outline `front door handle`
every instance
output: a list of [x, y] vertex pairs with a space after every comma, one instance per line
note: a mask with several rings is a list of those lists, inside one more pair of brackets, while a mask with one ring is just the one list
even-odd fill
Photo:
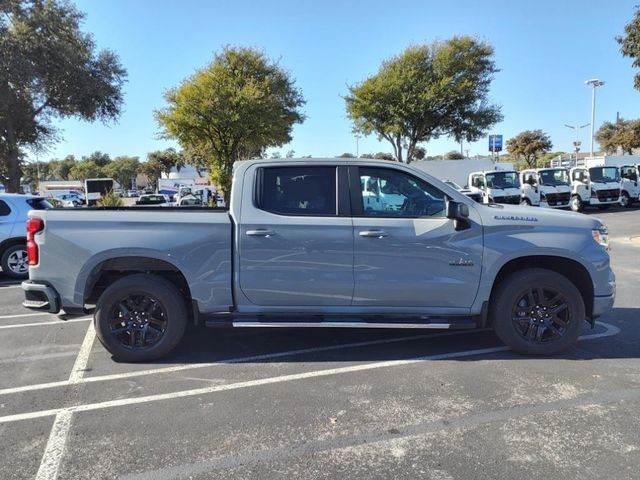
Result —
[[275, 231], [266, 229], [257, 229], [255, 230], [247, 230], [245, 234], [249, 236], [268, 237], [275, 235]]
[[366, 231], [361, 231], [359, 232], [359, 236], [363, 237], [376, 238], [380, 238], [387, 237], [388, 233], [382, 230], [364, 230]]

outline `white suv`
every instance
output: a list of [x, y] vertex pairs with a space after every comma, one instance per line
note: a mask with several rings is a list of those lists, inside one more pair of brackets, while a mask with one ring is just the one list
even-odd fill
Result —
[[26, 247], [26, 225], [27, 215], [30, 210], [36, 210], [48, 208], [51, 206], [44, 198], [32, 195], [0, 194], [0, 267], [6, 276], [17, 279], [26, 279], [28, 275], [28, 263]]

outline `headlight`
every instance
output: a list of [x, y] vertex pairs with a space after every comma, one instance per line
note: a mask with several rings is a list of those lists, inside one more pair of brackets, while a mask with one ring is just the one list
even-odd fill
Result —
[[591, 198], [597, 198], [597, 192], [594, 190], [592, 190], [591, 193]]
[[607, 227], [605, 225], [601, 225], [598, 229], [592, 229], [592, 235], [593, 239], [599, 244], [605, 247], [605, 249], [609, 250], [609, 236]]

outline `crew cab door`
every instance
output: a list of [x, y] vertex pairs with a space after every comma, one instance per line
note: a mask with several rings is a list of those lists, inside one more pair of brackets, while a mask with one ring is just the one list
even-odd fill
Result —
[[[446, 218], [445, 207], [446, 195], [438, 189], [408, 172], [392, 167], [354, 167], [350, 168], [351, 203], [353, 215], [355, 284], [353, 306], [360, 306], [459, 308], [469, 308], [474, 301], [480, 281], [483, 247], [482, 227], [478, 215], [474, 212], [468, 229], [456, 231], [452, 220]], [[367, 190], [367, 183], [380, 186], [380, 202], [371, 201], [371, 192]]]
[[338, 167], [334, 165], [303, 166], [275, 164], [271, 166], [265, 162], [265, 166], [257, 166], [248, 170], [243, 181], [243, 196], [237, 238], [239, 247], [238, 270], [240, 291], [251, 304], [263, 306], [335, 306], [351, 304], [353, 291], [353, 246], [352, 221], [346, 210], [349, 202], [346, 166]]

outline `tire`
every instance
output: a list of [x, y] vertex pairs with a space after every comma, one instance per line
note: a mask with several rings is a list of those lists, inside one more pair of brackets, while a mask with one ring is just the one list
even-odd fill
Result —
[[187, 325], [188, 313], [184, 296], [172, 283], [161, 277], [151, 274], [133, 274], [116, 281], [102, 293], [96, 305], [94, 321], [97, 336], [101, 343], [112, 355], [115, 360], [127, 362], [138, 362], [154, 360], [164, 356], [174, 349], [183, 336]]
[[607, 204], [603, 205], [598, 205], [598, 209], [604, 211], [604, 210], [608, 210], [609, 209], [611, 205]]
[[570, 206], [571, 210], [575, 212], [579, 212], [583, 211], [584, 207], [583, 203], [578, 195], [574, 195], [571, 199], [570, 202]]
[[625, 208], [629, 208], [633, 205], [633, 201], [629, 195], [626, 191], [621, 192], [620, 201], [620, 205]]
[[492, 298], [490, 316], [496, 335], [511, 349], [521, 354], [546, 356], [556, 354], [565, 350], [575, 343], [583, 328], [585, 317], [585, 307], [581, 294], [575, 285], [562, 275], [546, 269], [530, 268], [510, 275], [499, 284]]
[[2, 254], [0, 258], [0, 265], [4, 274], [9, 277], [15, 279], [27, 279], [29, 274], [28, 267], [28, 261], [26, 247], [24, 244], [16, 244], [8, 247]]
[[523, 206], [530, 206], [532, 205], [530, 200], [527, 198], [525, 198], [521, 200], [520, 205]]

